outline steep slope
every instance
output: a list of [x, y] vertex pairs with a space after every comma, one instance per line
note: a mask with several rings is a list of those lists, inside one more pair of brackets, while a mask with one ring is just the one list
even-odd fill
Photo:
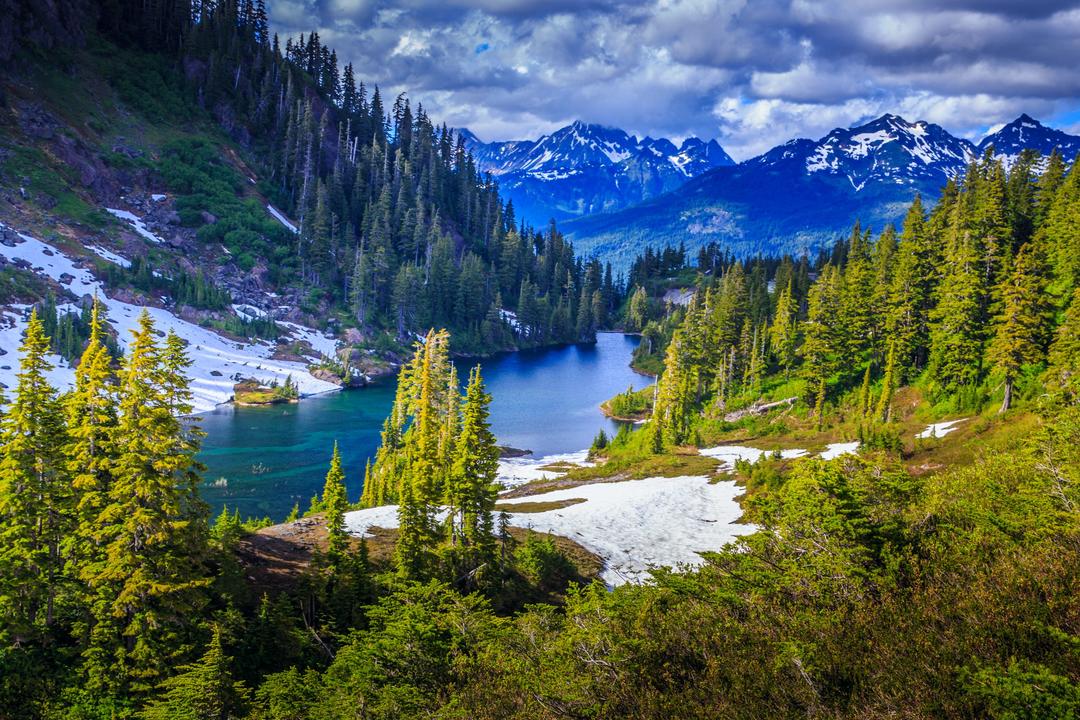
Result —
[[948, 180], [962, 175], [970, 161], [996, 139], [1003, 155], [1015, 154], [1026, 146], [1045, 152], [1058, 146], [1070, 162], [1080, 148], [1080, 139], [1046, 128], [1024, 116], [976, 146], [931, 123], [907, 121], [889, 113], [869, 123], [851, 128], [837, 128], [819, 140], [795, 139], [733, 167], [720, 167], [686, 183], [678, 190], [617, 212], [576, 219], [562, 225], [579, 250], [622, 266], [647, 245], [656, 248], [684, 243], [691, 251], [713, 241], [741, 257], [758, 253], [811, 252], [845, 235], [856, 220], [877, 230], [900, 219], [916, 193], [932, 202]]
[[637, 138], [621, 130], [579, 121], [534, 141], [512, 141], [484, 143], [468, 130], [458, 131], [473, 155], [480, 171], [490, 173], [498, 180], [502, 192], [514, 202], [516, 215], [536, 224], [544, 224], [551, 218], [558, 220], [619, 209], [677, 188], [687, 181], [717, 167], [732, 165], [733, 161], [715, 140], [705, 141], [695, 137], [688, 138], [678, 147], [668, 139]]

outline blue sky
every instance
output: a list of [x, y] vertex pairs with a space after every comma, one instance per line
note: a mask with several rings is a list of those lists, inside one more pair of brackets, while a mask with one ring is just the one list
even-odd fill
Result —
[[1024, 113], [1080, 135], [1080, 3], [1045, 0], [595, 0], [269, 0], [272, 26], [284, 36], [317, 29], [344, 62], [353, 62], [359, 78], [392, 94], [405, 90], [439, 121], [471, 129], [484, 140], [530, 138], [578, 119], [620, 127], [638, 135], [717, 138], [735, 159], [745, 159], [793, 137], [820, 137], [836, 126], [848, 126], [890, 112], [939, 124], [975, 141], [988, 129]]

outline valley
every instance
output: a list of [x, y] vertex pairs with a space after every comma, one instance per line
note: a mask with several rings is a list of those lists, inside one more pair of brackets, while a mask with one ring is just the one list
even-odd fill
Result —
[[0, 0], [0, 720], [639, 720], [755, 718], [1055, 720], [1080, 716], [1080, 136], [1071, 66], [1075, 9], [811, 4], [428, 2], [302, 3], [261, 0]]

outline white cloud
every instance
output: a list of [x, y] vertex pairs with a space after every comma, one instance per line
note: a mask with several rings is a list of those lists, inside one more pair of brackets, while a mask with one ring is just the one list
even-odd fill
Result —
[[435, 119], [470, 128], [487, 139], [529, 138], [573, 119], [616, 125], [638, 135], [718, 137], [734, 158], [746, 158], [795, 136], [818, 137], [832, 129], [888, 112], [935, 122], [970, 138], [1023, 112], [1045, 118], [1080, 109], [1080, 75], [1073, 66], [1080, 55], [1080, 11], [1073, 2], [1038, 0], [1014, 3], [1000, 0], [713, 0], [271, 0], [271, 22], [283, 35], [317, 30], [369, 85], [378, 83], [388, 97], [406, 89]]

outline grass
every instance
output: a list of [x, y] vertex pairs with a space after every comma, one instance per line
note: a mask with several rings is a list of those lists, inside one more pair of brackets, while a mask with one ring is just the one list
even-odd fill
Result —
[[497, 503], [494, 508], [495, 512], [522, 513], [540, 513], [548, 511], [561, 509], [585, 502], [585, 498], [570, 498], [565, 500], [553, 501], [520, 502], [510, 503]]

